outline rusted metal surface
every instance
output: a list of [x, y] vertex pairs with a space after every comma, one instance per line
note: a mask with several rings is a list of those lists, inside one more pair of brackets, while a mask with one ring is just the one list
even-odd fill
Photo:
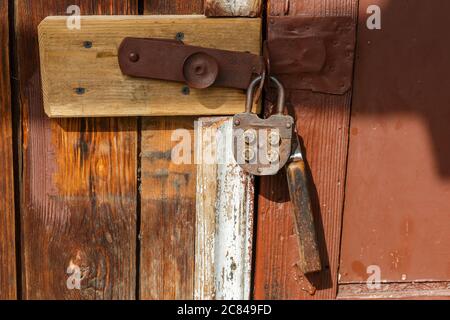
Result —
[[130, 76], [163, 80], [184, 82], [195, 88], [205, 88], [213, 85], [215, 86], [242, 89], [246, 89], [254, 76], [262, 73], [264, 66], [261, 57], [250, 53], [215, 49], [186, 45], [183, 42], [163, 39], [125, 38], [119, 49], [119, 65], [124, 74]]
[[261, 119], [257, 114], [251, 113], [253, 102], [253, 96], [256, 86], [264, 80], [261, 76], [252, 81], [248, 89], [247, 94], [246, 108], [245, 112], [235, 115], [233, 119], [234, 124], [233, 137], [234, 144], [233, 149], [234, 156], [238, 164], [247, 172], [255, 175], [262, 176], [273, 175], [279, 172], [284, 166], [288, 160], [291, 152], [291, 141], [294, 123], [294, 119], [290, 116], [283, 114], [285, 103], [285, 94], [284, 89], [280, 82], [275, 78], [270, 79], [278, 86], [278, 94], [277, 113], [265, 119]]
[[309, 188], [310, 188], [309, 182], [307, 176], [305, 163], [301, 151], [301, 147], [297, 135], [293, 144], [295, 148], [290, 158], [290, 162], [286, 168], [286, 173], [290, 199], [292, 203], [292, 207], [293, 219], [297, 235], [299, 250], [299, 255], [300, 259], [298, 265], [302, 273], [307, 274], [313, 273], [321, 271], [322, 267], [316, 231]]
[[265, 74], [279, 78], [282, 83], [286, 83], [286, 89], [300, 89], [333, 94], [344, 94], [351, 88], [355, 41], [355, 33], [354, 20], [350, 17], [276, 17], [270, 16], [269, 21], [270, 27], [267, 41], [264, 47], [264, 58], [249, 53], [229, 51], [185, 45], [181, 40], [161, 39], [125, 38], [119, 49], [119, 64], [123, 73], [129, 76], [183, 82], [194, 88], [204, 88], [216, 86], [246, 89], [255, 75]]
[[[450, 277], [450, 214], [450, 149], [447, 141], [450, 136], [450, 92], [447, 87], [450, 80], [450, 43], [447, 39], [449, 0], [424, 1], [417, 0], [403, 1], [361, 0], [360, 4], [358, 42], [352, 115], [348, 172], [344, 218], [340, 276], [340, 283], [365, 282], [370, 275], [367, 269], [371, 266], [379, 266], [381, 281], [396, 282], [435, 281], [448, 281]], [[369, 5], [378, 5], [382, 11], [381, 30], [369, 30], [366, 26], [367, 15], [366, 11]]]
[[351, 88], [352, 80], [355, 39], [355, 24], [352, 17], [307, 17], [301, 16], [285, 17], [278, 17], [270, 16], [268, 20], [269, 26], [267, 47], [270, 60], [270, 75], [276, 76], [289, 89], [301, 89], [333, 94], [343, 94]]

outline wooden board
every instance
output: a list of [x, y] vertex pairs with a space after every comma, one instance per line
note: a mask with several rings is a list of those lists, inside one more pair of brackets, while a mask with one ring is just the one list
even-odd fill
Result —
[[[299, 257], [290, 204], [287, 182], [284, 174], [261, 179], [259, 194], [257, 228], [255, 278], [254, 295], [256, 299], [332, 299], [336, 297], [340, 237], [346, 166], [348, 133], [351, 97], [351, 91], [342, 96], [329, 95], [304, 91], [299, 91], [290, 94], [290, 100], [297, 119], [297, 128], [304, 141], [306, 151], [305, 155], [312, 178], [311, 191], [322, 262], [324, 272], [307, 277], [300, 273], [297, 265]], [[357, 16], [357, 0], [340, 1], [328, 0], [292, 0], [288, 2], [283, 0], [270, 1], [268, 16], [273, 15], [340, 16]]]
[[[360, 4], [360, 22], [355, 79], [346, 199], [344, 217], [340, 283], [365, 283], [369, 276], [366, 268], [378, 265], [382, 282], [401, 284], [390, 286], [390, 290], [397, 286], [396, 295], [429, 295], [430, 288], [440, 282], [447, 282], [446, 295], [450, 296], [448, 282], [450, 278], [450, 225], [449, 221], [450, 189], [450, 152], [448, 147], [450, 110], [450, 93], [446, 86], [450, 80], [450, 46], [447, 38], [446, 13], [450, 11], [450, 2], [443, 0], [428, 2], [413, 0], [407, 3], [400, 1], [362, 0]], [[370, 30], [365, 27], [368, 5], [379, 5], [382, 13], [381, 30]], [[389, 296], [384, 287], [380, 292], [365, 292], [371, 295]], [[442, 284], [433, 294], [443, 296]], [[346, 284], [342, 294], [350, 293]]]
[[[226, 240], [217, 247], [223, 249], [228, 247], [236, 257], [240, 255], [242, 264], [236, 266], [235, 279], [224, 277], [220, 284], [207, 292], [199, 289], [203, 285], [211, 289], [217, 278], [212, 270], [227, 270], [235, 268], [232, 264], [217, 269], [213, 257], [215, 250], [202, 251], [203, 246], [199, 239], [213, 236], [210, 229], [200, 229], [201, 222], [196, 217], [206, 217], [207, 213], [214, 215], [221, 212], [223, 218], [227, 214], [227, 218], [243, 218], [242, 213], [250, 212], [251, 202], [247, 203], [248, 209], [237, 209], [233, 207], [243, 204], [241, 197], [231, 199], [210, 193], [212, 203], [222, 198], [228, 204], [228, 208], [219, 206], [217, 210], [211, 207], [205, 208], [205, 201], [197, 195], [197, 191], [203, 189], [203, 180], [217, 186], [216, 175], [208, 174], [197, 165], [176, 165], [170, 161], [171, 148], [177, 144], [178, 138], [172, 141], [172, 135], [175, 129], [183, 130], [191, 136], [190, 144], [195, 145], [195, 117], [166, 117], [162, 118], [142, 118], [142, 140], [140, 153], [142, 162], [141, 179], [141, 198], [142, 206], [140, 231], [141, 251], [140, 298], [145, 299], [190, 299], [203, 297], [207, 299], [225, 297], [240, 299], [248, 298], [250, 278], [249, 261], [252, 250], [242, 245], [251, 240], [244, 238], [250, 236], [249, 230], [242, 227], [237, 235], [235, 228], [219, 228], [222, 232], [222, 239]], [[144, 1], [144, 14], [190, 14], [202, 11], [204, 0], [180, 1]], [[240, 176], [235, 174], [227, 180], [218, 180], [228, 186], [245, 187], [251, 192], [251, 185]], [[224, 118], [210, 118], [208, 122], [219, 127], [224, 124]], [[235, 235], [242, 240], [234, 242], [226, 239], [227, 235]], [[229, 225], [221, 221], [220, 226], [225, 227]], [[190, 156], [194, 159], [194, 148]], [[226, 263], [226, 257], [219, 260]], [[218, 255], [224, 253], [217, 250]]]
[[[207, 19], [203, 16], [152, 16], [132, 17], [128, 16], [100, 17], [81, 16], [81, 30], [71, 30], [66, 27], [66, 17], [48, 17], [39, 25], [39, 36], [44, 103], [46, 113], [51, 117], [131, 116], [144, 115], [148, 116], [175, 115], [227, 115], [242, 112], [245, 99], [243, 90], [224, 88], [210, 88], [202, 90], [191, 89], [189, 96], [182, 93], [184, 84], [175, 82], [141, 79], [124, 76], [119, 69], [117, 53], [121, 41], [126, 37], [149, 37], [174, 39], [178, 32], [183, 32], [185, 44], [237, 51], [248, 51], [259, 55], [261, 46], [261, 19]], [[92, 41], [92, 48], [87, 49], [82, 45], [86, 41]], [[86, 91], [82, 94], [77, 93], [76, 88], [82, 88]]]
[[172, 161], [172, 149], [178, 144], [178, 139], [172, 140], [174, 130], [182, 130], [189, 135], [190, 147], [193, 152], [193, 145], [194, 119], [190, 117], [182, 118], [154, 118], [144, 118], [141, 148], [141, 196], [140, 261], [140, 298], [145, 299], [193, 299], [194, 246], [195, 220], [195, 202], [196, 172], [194, 163], [178, 165]]
[[222, 118], [200, 118], [197, 124], [196, 133], [197, 176], [196, 205], [196, 227], [195, 264], [195, 298], [202, 300], [221, 299], [232, 300], [245, 300], [250, 299], [252, 261], [254, 194], [254, 177], [244, 172], [234, 159], [232, 149], [232, 136], [233, 123], [230, 117]]
[[[184, 118], [174, 117], [152, 118], [145, 117], [141, 119], [141, 141], [140, 145], [141, 173], [140, 191], [141, 203], [140, 246], [140, 273], [139, 277], [140, 299], [194, 299], [195, 219], [195, 207], [196, 169], [195, 165], [174, 166], [170, 161], [171, 149], [175, 144], [172, 140], [172, 133], [174, 129], [183, 129], [193, 134], [195, 117]], [[203, 8], [203, 0], [183, 1], [183, 5], [178, 5], [179, 1], [167, 0], [154, 1], [144, 0], [144, 14], [185, 14], [198, 13], [200, 7]], [[152, 163], [162, 167], [163, 176], [155, 174], [159, 167], [153, 168]], [[155, 140], [158, 143], [148, 143]], [[194, 140], [191, 140], [193, 146]]]
[[14, 193], [13, 170], [12, 112], [11, 103], [9, 57], [8, 2], [3, 0], [0, 4], [0, 300], [13, 299], [17, 298], [16, 285], [15, 218]]
[[[27, 299], [135, 299], [136, 283], [136, 218], [137, 196], [136, 175], [137, 167], [136, 150], [137, 146], [136, 119], [48, 119], [44, 112], [40, 82], [37, 26], [47, 15], [64, 15], [73, 1], [47, 0], [16, 0], [16, 28], [17, 60], [19, 64], [19, 97], [21, 101], [23, 141], [23, 165], [21, 207], [21, 222], [23, 279], [22, 298]], [[78, 0], [82, 14], [133, 14], [138, 12], [137, 1]], [[67, 280], [75, 280], [81, 274], [80, 291], [67, 285]]]

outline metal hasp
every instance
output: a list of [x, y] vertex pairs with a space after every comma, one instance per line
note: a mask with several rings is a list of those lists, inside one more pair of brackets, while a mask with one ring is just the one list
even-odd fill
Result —
[[177, 40], [134, 38], [125, 38], [119, 47], [119, 63], [122, 73], [129, 76], [163, 80], [183, 82], [193, 88], [203, 89], [212, 86], [247, 89], [254, 76], [262, 73], [264, 69], [264, 63], [260, 56], [244, 52], [238, 52], [185, 45], [183, 42]]
[[352, 84], [353, 62], [355, 43], [355, 31], [352, 17], [269, 17], [270, 25], [268, 39], [264, 44], [263, 56], [247, 53], [192, 46], [185, 44], [180, 40], [145, 38], [125, 38], [119, 48], [119, 63], [122, 73], [128, 76], [173, 81], [183, 82], [193, 88], [202, 89], [214, 86], [241, 89], [247, 89], [253, 79], [261, 75], [274, 76], [281, 81], [287, 90], [307, 90], [332, 94], [343, 94], [349, 90]]
[[352, 84], [353, 67], [355, 44], [355, 25], [352, 17], [312, 17], [291, 16], [287, 17], [269, 17], [270, 26], [264, 54], [270, 69], [267, 73], [277, 77], [283, 84], [287, 90], [308, 90], [331, 94], [343, 94], [351, 88]]

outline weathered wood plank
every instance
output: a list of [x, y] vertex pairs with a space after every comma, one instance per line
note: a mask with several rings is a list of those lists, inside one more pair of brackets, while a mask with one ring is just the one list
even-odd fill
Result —
[[[178, 143], [179, 136], [174, 131], [178, 129], [181, 134], [186, 134], [189, 150], [193, 152], [193, 134], [194, 118], [143, 118], [143, 130], [141, 148], [141, 227], [140, 238], [141, 242], [140, 277], [140, 298], [145, 299], [193, 299], [194, 245], [195, 221], [195, 200], [196, 172], [194, 163], [178, 164], [172, 161], [172, 150]], [[193, 160], [192, 154], [187, 155]]]
[[[39, 25], [39, 36], [44, 104], [47, 115], [54, 117], [110, 116], [213, 115], [225, 115], [241, 112], [245, 97], [243, 90], [226, 88], [210, 88], [202, 90], [191, 89], [189, 95], [183, 94], [184, 83], [135, 78], [123, 75], [119, 67], [118, 58], [118, 49], [124, 37], [133, 37], [144, 38], [148, 37], [174, 39], [178, 32], [183, 32], [185, 44], [243, 52], [247, 51], [260, 54], [261, 19], [207, 19], [203, 16], [154, 16], [126, 17], [122, 16], [106, 17], [81, 17], [81, 30], [75, 32], [66, 27], [66, 17], [49, 17]], [[85, 48], [83, 44], [89, 40], [93, 47]], [[79, 88], [84, 90], [80, 95]]]
[[2, 1], [0, 4], [0, 300], [13, 299], [17, 298], [16, 285], [16, 266], [15, 243], [15, 220], [14, 193], [12, 139], [12, 115], [10, 77], [9, 58], [9, 38], [8, 15], [8, 1]]
[[[340, 239], [348, 138], [351, 92], [341, 96], [335, 96], [303, 91], [298, 91], [289, 95], [297, 120], [297, 128], [304, 141], [306, 152], [306, 156], [313, 181], [311, 188], [322, 262], [325, 270], [318, 274], [306, 277], [299, 272], [297, 265], [299, 257], [286, 178], [284, 174], [262, 179], [258, 205], [258, 220], [255, 283], [254, 295], [258, 299], [331, 299], [336, 297]], [[288, 2], [283, 0], [270, 1], [269, 16], [288, 15], [327, 16], [357, 16], [357, 0], [336, 1], [332, 0], [292, 0]]]
[[[173, 129], [183, 129], [193, 134], [194, 118], [173, 118], [142, 118], [141, 166], [141, 218], [140, 239], [141, 243], [139, 287], [140, 286], [140, 299], [193, 299], [195, 234], [195, 179], [196, 169], [194, 164], [176, 168], [170, 161], [171, 148], [174, 144], [171, 140]], [[190, 14], [199, 12], [199, 8], [203, 8], [203, 0], [184, 1], [166, 0], [155, 1], [149, 0], [144, 0], [144, 14]], [[157, 169], [163, 169], [164, 176], [157, 177]], [[148, 141], [158, 141], [154, 145]], [[152, 165], [159, 166], [152, 169]]]
[[203, 4], [204, 0], [143, 0], [144, 4], [144, 8], [145, 14], [155, 14], [166, 15], [175, 14], [179, 15], [188, 14], [203, 14], [204, 10]]
[[232, 145], [232, 118], [200, 118], [196, 130], [196, 148], [198, 165], [197, 170], [196, 217], [195, 288], [195, 299], [235, 299], [242, 300], [250, 298], [252, 257], [253, 227], [254, 179], [251, 175], [245, 173], [233, 158]]
[[[49, 120], [44, 113], [39, 72], [37, 26], [47, 15], [64, 15], [73, 1], [16, 0], [16, 17], [17, 57], [19, 69], [23, 140], [22, 215], [23, 299], [133, 299], [135, 295], [136, 265], [136, 148], [137, 144], [136, 119], [83, 119]], [[83, 14], [137, 14], [137, 1], [114, 1], [110, 0], [92, 1], [82, 0], [77, 2]], [[76, 289], [78, 276], [81, 276], [80, 290]], [[68, 280], [72, 280], [73, 290], [68, 285]]]
[[[251, 248], [244, 246], [251, 244], [251, 233], [252, 183], [236, 173], [240, 170], [234, 166], [228, 167], [214, 165], [210, 167], [191, 165], [175, 165], [169, 158], [173, 147], [178, 142], [171, 139], [174, 129], [184, 130], [191, 138], [189, 143], [194, 144], [194, 122], [197, 118], [144, 118], [142, 124], [142, 183], [141, 270], [146, 270], [146, 274], [141, 274], [141, 297], [145, 299], [156, 299], [229, 298], [249, 298], [250, 282]], [[217, 194], [209, 200], [201, 197], [201, 189], [207, 187], [206, 181], [217, 190], [221, 188], [234, 188], [247, 191], [232, 199], [229, 193], [221, 195]], [[185, 1], [186, 7], [164, 13], [190, 14], [194, 12], [203, 1]], [[214, 236], [211, 228], [203, 228], [204, 221], [199, 218], [217, 214], [218, 218], [208, 220], [220, 226]], [[215, 124], [225, 131], [224, 118], [209, 118], [209, 124]], [[152, 6], [152, 0], [145, 3], [146, 13], [153, 14], [161, 13]], [[215, 237], [213, 241], [218, 244], [207, 251], [207, 245], [202, 239]], [[230, 256], [236, 259], [235, 264], [225, 258], [226, 254], [225, 249], [230, 249]], [[170, 7], [175, 1], [158, 1], [160, 11], [163, 2]], [[228, 223], [234, 219], [243, 223], [238, 231], [237, 225]], [[225, 271], [224, 277], [214, 274], [220, 270]], [[157, 168], [163, 168], [164, 175], [158, 175]], [[213, 261], [213, 254], [219, 255], [221, 259]], [[193, 147], [190, 160], [194, 161]], [[260, 44], [254, 49], [259, 52]], [[203, 285], [209, 287], [205, 289], [199, 288]], [[233, 235], [237, 237], [234, 242]], [[224, 177], [229, 173], [229, 178]]]
[[262, 0], [205, 0], [205, 15], [211, 17], [230, 16], [253, 17], [258, 17], [261, 15], [262, 5]]

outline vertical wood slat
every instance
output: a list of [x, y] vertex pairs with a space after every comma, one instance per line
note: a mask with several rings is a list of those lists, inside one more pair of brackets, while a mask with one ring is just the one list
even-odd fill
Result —
[[192, 138], [194, 119], [189, 117], [184, 118], [166, 118], [157, 117], [143, 119], [142, 127], [141, 160], [141, 230], [139, 238], [141, 242], [140, 263], [140, 299], [193, 299], [194, 247], [195, 221], [195, 200], [196, 172], [194, 164], [186, 164], [178, 165], [172, 162], [171, 157], [172, 149], [178, 142], [172, 140], [172, 134], [176, 129], [183, 130]]
[[[23, 299], [135, 299], [136, 209], [136, 165], [137, 127], [135, 118], [123, 119], [76, 119], [50, 120], [45, 116], [42, 103], [38, 55], [37, 26], [47, 15], [66, 15], [67, 8], [73, 4], [79, 5], [83, 14], [137, 14], [138, 4], [136, 0], [124, 1], [101, 0], [97, 1], [16, 0], [16, 25], [17, 59], [19, 66], [19, 95], [21, 103], [23, 140], [23, 165], [21, 211], [23, 270]], [[77, 279], [77, 272], [81, 273], [81, 290], [70, 290], [66, 282], [71, 276]]]
[[[325, 270], [318, 274], [306, 277], [299, 272], [297, 264], [299, 258], [285, 174], [272, 177], [263, 178], [261, 182], [258, 206], [258, 228], [257, 232], [255, 278], [255, 299], [335, 299], [337, 290], [337, 278], [340, 244], [340, 235], [343, 205], [350, 112], [351, 91], [342, 96], [335, 96], [304, 91], [298, 91], [290, 94], [290, 100], [295, 112], [298, 130], [304, 141], [307, 159], [313, 179], [312, 189], [313, 207], [321, 251], [321, 256]], [[274, 0], [270, 1], [269, 15], [344, 16], [357, 16], [357, 0], [338, 1], [330, 0]]]
[[196, 222], [197, 227], [196, 238], [195, 299], [237, 299], [241, 300], [250, 299], [253, 231], [254, 178], [245, 172], [235, 161], [232, 154], [232, 118], [200, 118], [196, 130], [196, 150], [199, 163], [197, 173]]
[[14, 192], [12, 138], [12, 116], [9, 55], [9, 42], [8, 1], [1, 1], [0, 4], [0, 300], [13, 299], [17, 298], [16, 285], [15, 224]]
[[[171, 138], [174, 129], [184, 129], [193, 134], [194, 118], [142, 118], [141, 133], [141, 182], [140, 193], [141, 197], [140, 258], [140, 269], [139, 282], [141, 299], [194, 299], [194, 288], [195, 203], [196, 171], [195, 165], [174, 166], [171, 162], [171, 150], [174, 145]], [[144, 14], [194, 14], [203, 12], [203, 0], [180, 1], [176, 0], [144, 0]]]
[[[145, 117], [142, 122], [142, 173], [141, 270], [148, 270], [147, 275], [141, 274], [141, 297], [145, 299], [191, 298], [215, 299], [227, 298], [234, 299], [248, 299], [250, 294], [251, 239], [252, 235], [253, 182], [241, 176], [237, 167], [211, 166], [189, 166], [175, 170], [166, 158], [163, 162], [169, 169], [164, 177], [156, 178], [154, 170], [144, 164], [147, 156], [163, 153], [167, 155], [173, 142], [169, 140], [173, 129], [185, 129], [192, 133], [195, 118], [184, 121], [174, 118], [155, 121]], [[144, 1], [145, 14], [190, 14], [203, 12], [203, 1], [186, 1], [180, 7], [180, 1]], [[237, 197], [231, 197], [225, 193], [207, 193], [213, 198], [207, 199], [201, 191], [208, 185], [219, 192], [220, 188], [234, 188], [245, 191]], [[168, 183], [166, 188], [160, 188], [161, 180], [177, 181], [182, 173], [187, 178], [178, 190]], [[152, 205], [161, 193], [170, 193], [173, 197], [162, 197], [158, 206]], [[209, 118], [209, 124], [223, 125], [223, 118]], [[146, 141], [160, 139], [159, 144], [151, 144]], [[201, 241], [205, 239], [214, 242], [214, 246]], [[243, 224], [239, 227], [231, 223], [238, 221]], [[230, 251], [229, 260], [226, 259], [226, 249]], [[157, 248], [150, 250], [145, 249], [156, 244]], [[158, 186], [156, 192], [151, 189], [154, 185]], [[197, 177], [196, 181], [189, 178], [193, 175]], [[196, 225], [198, 229], [192, 228], [192, 223]], [[231, 257], [236, 258], [236, 262], [231, 261]], [[164, 224], [155, 223], [164, 220]], [[151, 259], [156, 256], [157, 262]], [[221, 130], [225, 130], [226, 124]], [[221, 174], [217, 175], [218, 169]]]

